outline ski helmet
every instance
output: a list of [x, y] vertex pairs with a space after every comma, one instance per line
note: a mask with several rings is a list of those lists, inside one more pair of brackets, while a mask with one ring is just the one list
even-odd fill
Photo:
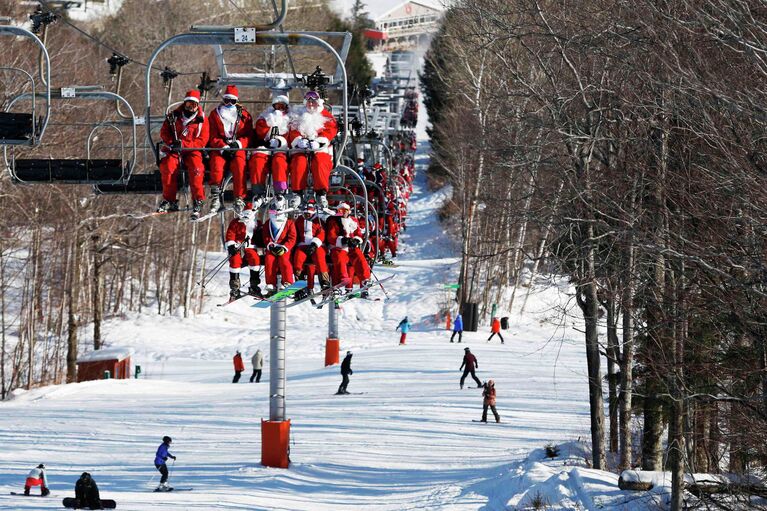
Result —
[[41, 469], [45, 469], [45, 465], [42, 463], [38, 465], [37, 468]]
[[469, 352], [467, 351], [469, 351], [471, 350], [467, 347], [466, 346], [465, 351]]
[[172, 441], [171, 437], [167, 436], [164, 436], [163, 439], [163, 443], [172, 443]]

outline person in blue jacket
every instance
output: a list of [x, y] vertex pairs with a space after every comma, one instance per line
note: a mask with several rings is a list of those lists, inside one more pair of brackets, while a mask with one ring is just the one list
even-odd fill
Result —
[[454, 338], [457, 333], [458, 335], [458, 343], [461, 343], [462, 339], [463, 325], [462, 317], [460, 313], [455, 316], [453, 327], [453, 332], [449, 342], [454, 342]]
[[410, 327], [410, 325], [407, 315], [398, 325], [395, 329], [395, 331], [399, 329], [401, 331], [400, 344], [402, 345], [406, 344], [406, 337]]
[[172, 455], [169, 451], [170, 444], [173, 442], [170, 436], [164, 436], [162, 444], [157, 449], [154, 462], [156, 467], [161, 474], [160, 484], [156, 490], [157, 491], [169, 491], [170, 489], [167, 483], [169, 474], [166, 462], [168, 458], [176, 460], [176, 456]]

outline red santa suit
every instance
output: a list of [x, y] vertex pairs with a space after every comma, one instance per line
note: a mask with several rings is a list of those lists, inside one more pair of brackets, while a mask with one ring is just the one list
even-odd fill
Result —
[[[208, 119], [210, 135], [208, 143], [209, 148], [223, 148], [240, 149], [248, 147], [250, 143], [252, 124], [251, 115], [239, 105], [229, 105], [221, 104], [210, 112]], [[211, 186], [220, 186], [223, 180], [225, 170], [227, 165], [232, 175], [234, 197], [245, 198], [247, 190], [245, 178], [246, 151], [222, 151], [211, 151], [209, 164], [210, 172], [209, 182]], [[232, 86], [226, 88], [229, 93]]]
[[[356, 219], [350, 216], [346, 217], [336, 215], [327, 219], [326, 240], [331, 249], [331, 259], [333, 263], [333, 284], [343, 283], [347, 288], [351, 288], [354, 276], [358, 276], [361, 282], [370, 279], [370, 268], [360, 247], [363, 241], [363, 234]], [[355, 247], [349, 246], [348, 240], [355, 240], [359, 245]]]
[[[201, 151], [184, 151], [180, 154], [172, 150], [171, 145], [177, 140], [181, 142], [182, 148], [206, 148], [209, 136], [209, 127], [205, 115], [199, 107], [196, 113], [190, 117], [185, 116], [183, 105], [172, 111], [162, 125], [160, 134], [163, 144], [160, 149], [160, 169], [163, 192], [163, 199], [170, 201], [176, 201], [179, 167], [182, 160], [188, 174], [191, 192], [193, 200], [204, 200], [205, 196], [203, 184], [204, 178], [204, 165]], [[187, 95], [187, 99], [196, 97], [191, 92], [195, 92], [199, 101], [199, 92], [191, 90]]]
[[[283, 191], [288, 189], [288, 160], [286, 151], [275, 152], [270, 155], [269, 151], [264, 150], [254, 152], [249, 162], [249, 173], [252, 186], [256, 194], [261, 195], [265, 193], [266, 180], [269, 168], [272, 173], [272, 181], [275, 191]], [[254, 124], [252, 146], [276, 149], [288, 149], [289, 115], [285, 112], [277, 110], [270, 106], [260, 114]]]
[[323, 245], [325, 238], [325, 231], [321, 221], [316, 214], [307, 219], [303, 214], [295, 221], [295, 225], [298, 243], [295, 248], [293, 255], [293, 268], [296, 273], [305, 272], [307, 276], [307, 287], [313, 290], [315, 272], [319, 271], [321, 283], [329, 284], [328, 272], [329, 273], [325, 249]]
[[237, 252], [229, 258], [229, 264], [230, 272], [237, 272], [242, 268], [243, 258], [251, 271], [259, 271], [260, 259], [256, 249], [256, 240], [253, 235], [261, 235], [256, 232], [256, 223], [254, 215], [249, 215], [246, 219], [236, 217], [231, 220], [228, 226], [225, 236], [225, 243], [226, 247], [232, 246], [241, 248]]
[[[296, 242], [296, 234], [294, 222], [290, 219], [286, 213], [270, 213], [268, 219], [262, 226], [262, 240], [265, 247], [264, 262], [267, 285], [276, 286], [277, 282], [277, 270], [281, 274], [283, 283], [292, 284], [294, 280], [293, 270], [290, 259], [290, 253]], [[281, 248], [285, 251], [279, 255], [275, 254], [273, 250]]]
[[[306, 139], [316, 148], [311, 155], [311, 171], [314, 191], [328, 192], [329, 184], [329, 178], [333, 164], [331, 140], [336, 136], [338, 130], [335, 119], [329, 111], [321, 106], [317, 112], [310, 112], [304, 107], [297, 108], [291, 119], [288, 135], [288, 141], [290, 148], [298, 150], [308, 150]], [[297, 152], [292, 155], [290, 163], [290, 186], [292, 191], [299, 192], [307, 188], [307, 154], [303, 152]]]

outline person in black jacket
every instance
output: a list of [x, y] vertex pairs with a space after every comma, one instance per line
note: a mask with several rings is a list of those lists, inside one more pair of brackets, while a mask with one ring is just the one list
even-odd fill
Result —
[[79, 507], [87, 507], [91, 509], [103, 509], [101, 503], [99, 490], [97, 485], [88, 472], [83, 472], [81, 476], [76, 483], [75, 488], [75, 497], [78, 501]]
[[342, 382], [338, 390], [337, 394], [348, 394], [350, 393], [346, 390], [349, 383], [349, 376], [353, 374], [351, 367], [351, 363], [352, 355], [351, 351], [347, 351], [347, 353], [344, 359], [341, 364], [341, 368]]

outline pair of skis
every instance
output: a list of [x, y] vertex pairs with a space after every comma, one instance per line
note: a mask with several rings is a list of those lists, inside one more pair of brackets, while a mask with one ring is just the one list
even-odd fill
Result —
[[328, 303], [333, 302], [335, 307], [347, 301], [355, 298], [368, 299], [366, 300], [376, 301], [380, 299], [372, 299], [364, 297], [364, 293], [375, 286], [379, 286], [383, 289], [383, 283], [393, 279], [396, 275], [392, 275], [381, 279], [372, 280], [365, 285], [353, 291], [348, 292], [344, 294], [333, 294], [327, 297], [323, 300], [315, 304], [315, 307], [319, 309], [323, 308]]

